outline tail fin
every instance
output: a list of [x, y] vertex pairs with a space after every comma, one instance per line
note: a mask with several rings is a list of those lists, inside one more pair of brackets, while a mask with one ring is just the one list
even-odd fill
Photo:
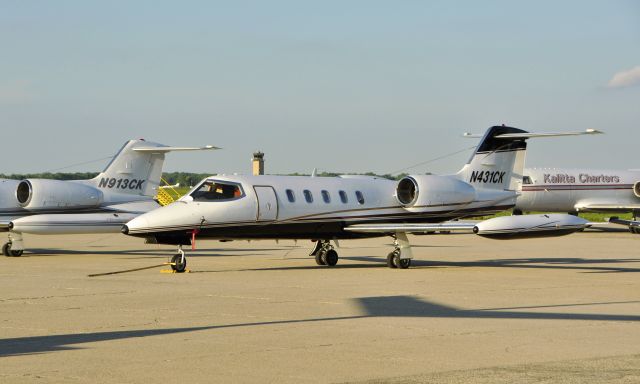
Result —
[[171, 147], [139, 139], [127, 141], [103, 171], [89, 182], [99, 189], [120, 193], [152, 197], [156, 195], [160, 182], [165, 157], [165, 153], [172, 151], [181, 151], [215, 149], [220, 148], [209, 146], [199, 148], [191, 147]]
[[516, 190], [522, 181], [526, 148], [526, 135], [517, 134], [527, 134], [526, 131], [516, 128], [504, 126], [493, 126], [487, 130], [467, 164], [456, 174], [460, 179], [471, 184], [480, 189]]

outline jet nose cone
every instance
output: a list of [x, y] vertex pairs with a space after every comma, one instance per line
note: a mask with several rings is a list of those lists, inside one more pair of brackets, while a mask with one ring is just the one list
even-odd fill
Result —
[[122, 234], [135, 236], [139, 234], [145, 233], [148, 229], [149, 224], [146, 218], [147, 213], [139, 216], [133, 219], [122, 226], [121, 230]]

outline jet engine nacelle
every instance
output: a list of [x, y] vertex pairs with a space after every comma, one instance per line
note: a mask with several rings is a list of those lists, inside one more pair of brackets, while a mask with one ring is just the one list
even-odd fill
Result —
[[633, 188], [634, 195], [639, 198], [640, 198], [640, 181], [634, 183]]
[[471, 185], [461, 180], [452, 177], [432, 175], [414, 175], [403, 178], [399, 181], [396, 190], [396, 197], [399, 203], [406, 209], [412, 212], [419, 212], [435, 210], [442, 206], [459, 205], [463, 205], [473, 202], [476, 196], [475, 188]]
[[74, 182], [66, 181], [42, 179], [27, 179], [20, 182], [16, 189], [16, 198], [19, 205], [26, 209], [33, 210], [56, 209], [79, 208], [89, 208], [99, 206], [103, 200], [103, 193], [97, 189], [90, 186]]

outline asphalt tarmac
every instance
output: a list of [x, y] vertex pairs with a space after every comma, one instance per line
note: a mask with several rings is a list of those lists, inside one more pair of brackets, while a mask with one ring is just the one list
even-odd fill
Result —
[[153, 383], [325, 383], [332, 382], [409, 383], [640, 383], [640, 236], [624, 232], [590, 231], [559, 238], [506, 241], [489, 240], [472, 235], [439, 235], [411, 236], [415, 258], [409, 270], [388, 270], [383, 257], [392, 249], [390, 239], [343, 241], [338, 249], [341, 259], [335, 268], [317, 266], [308, 253], [312, 243], [287, 241], [232, 242], [200, 241], [196, 252], [189, 252], [188, 267], [192, 273], [178, 274], [161, 273], [163, 262], [175, 252], [171, 247], [152, 245], [122, 235], [24, 236], [28, 250], [21, 258], [0, 257], [0, 383]]

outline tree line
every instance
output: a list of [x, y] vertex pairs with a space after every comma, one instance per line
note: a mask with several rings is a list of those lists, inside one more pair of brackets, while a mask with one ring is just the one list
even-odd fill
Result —
[[[78, 180], [91, 179], [97, 176], [99, 172], [85, 172], [63, 173], [56, 173], [47, 172], [43, 173], [15, 174], [0, 174], [0, 179], [13, 179], [17, 180], [30, 179], [43, 179], [66, 180]], [[203, 179], [212, 175], [209, 173], [176, 172], [164, 172], [162, 178], [170, 185], [180, 184], [183, 187], [193, 186]], [[394, 180], [398, 180], [407, 175], [404, 173], [397, 175], [385, 174], [379, 175], [372, 172], [368, 172], [360, 175], [373, 176]], [[318, 172], [317, 177], [333, 177], [341, 175], [346, 173], [328, 172]], [[287, 174], [293, 176], [309, 176], [309, 174], [297, 173]]]

